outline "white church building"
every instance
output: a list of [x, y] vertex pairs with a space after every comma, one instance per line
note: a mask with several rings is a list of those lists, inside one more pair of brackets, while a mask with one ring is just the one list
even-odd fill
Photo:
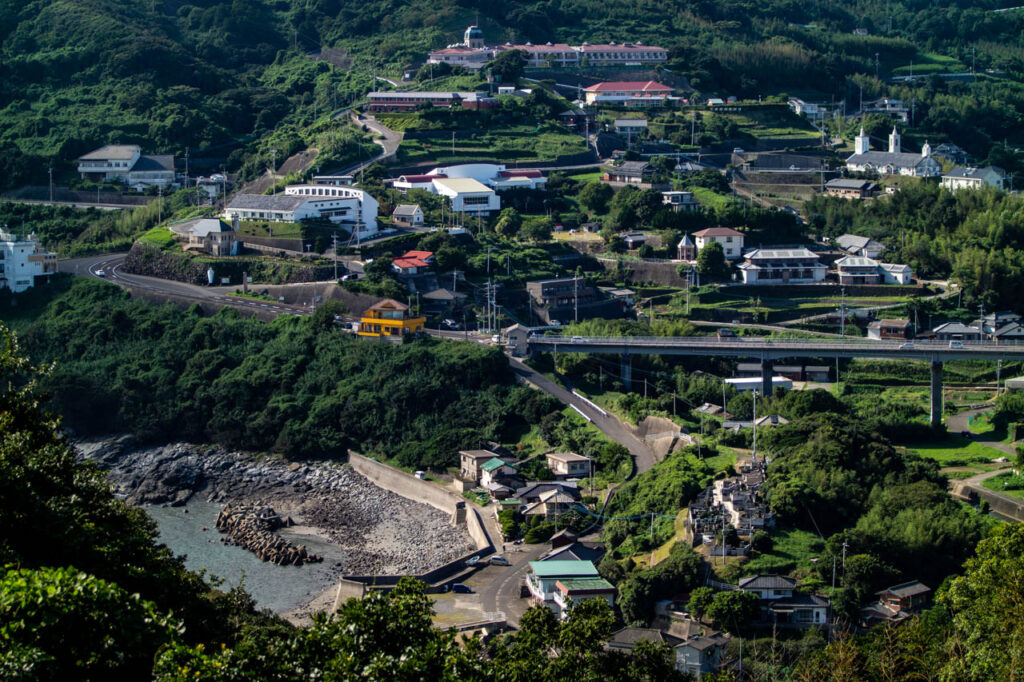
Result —
[[926, 141], [920, 154], [902, 152], [900, 135], [894, 126], [889, 136], [889, 148], [887, 152], [870, 150], [870, 139], [861, 126], [860, 134], [855, 138], [855, 153], [846, 160], [846, 168], [851, 171], [862, 172], [874, 172], [884, 175], [899, 175], [921, 177], [937, 177], [941, 175], [941, 165], [932, 157], [930, 144]]

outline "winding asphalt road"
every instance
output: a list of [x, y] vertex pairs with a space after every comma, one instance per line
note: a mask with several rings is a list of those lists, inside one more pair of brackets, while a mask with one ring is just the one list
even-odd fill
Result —
[[602, 414], [588, 403], [516, 358], [510, 358], [510, 365], [514, 373], [565, 404], [572, 406], [581, 412], [600, 430], [611, 439], [627, 448], [634, 457], [637, 474], [651, 469], [657, 461], [653, 452], [616, 417], [610, 413]]
[[65, 260], [60, 261], [58, 265], [59, 271], [82, 276], [101, 278], [134, 292], [155, 294], [202, 303], [209, 303], [274, 316], [282, 314], [306, 315], [311, 314], [311, 309], [301, 306], [255, 299], [248, 299], [225, 295], [231, 288], [215, 287], [205, 287], [157, 278], [126, 273], [122, 269], [126, 254], [109, 254], [107, 255]]
[[[254, 299], [247, 299], [226, 295], [235, 287], [208, 287], [126, 273], [122, 268], [126, 253], [104, 255], [59, 261], [59, 271], [81, 276], [102, 278], [130, 291], [223, 307], [231, 307], [267, 318], [284, 314], [309, 315], [313, 310], [306, 306]], [[656, 462], [653, 452], [640, 440], [614, 415], [602, 414], [585, 401], [511, 356], [508, 363], [514, 373], [565, 404], [576, 408], [610, 439], [626, 447], [634, 457], [637, 473], [650, 469]], [[457, 331], [427, 330], [431, 335], [441, 338], [490, 344], [490, 336]]]

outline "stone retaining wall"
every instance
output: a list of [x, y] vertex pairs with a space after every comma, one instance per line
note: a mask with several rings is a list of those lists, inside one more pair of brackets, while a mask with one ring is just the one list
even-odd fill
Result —
[[604, 258], [598, 258], [599, 262], [606, 271], [614, 273], [621, 262], [627, 283], [638, 283], [653, 282], [657, 284], [675, 287], [686, 287], [686, 279], [678, 274], [677, 268], [680, 263], [668, 261], [660, 262], [621, 260]]

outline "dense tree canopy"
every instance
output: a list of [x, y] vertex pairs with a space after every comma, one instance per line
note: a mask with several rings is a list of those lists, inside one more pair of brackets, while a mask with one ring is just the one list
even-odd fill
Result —
[[41, 361], [57, 360], [56, 369], [42, 381], [68, 426], [83, 435], [130, 431], [146, 439], [183, 439], [256, 450], [273, 450], [297, 457], [344, 456], [347, 447], [388, 454], [411, 466], [447, 466], [454, 463], [459, 449], [479, 447], [488, 440], [502, 440], [503, 429], [520, 426], [539, 400], [552, 410], [542, 394], [514, 385], [506, 359], [499, 351], [471, 344], [425, 340], [398, 346], [353, 337], [332, 325], [294, 317], [264, 323], [227, 309], [206, 318], [195, 308], [187, 311], [130, 300], [125, 293], [108, 284], [82, 281], [60, 296], [26, 329], [26, 348]]

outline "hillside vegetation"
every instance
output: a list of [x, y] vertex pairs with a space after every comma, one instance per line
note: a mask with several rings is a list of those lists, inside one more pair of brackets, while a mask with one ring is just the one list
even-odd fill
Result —
[[150, 440], [184, 439], [194, 442], [217, 442], [229, 447], [279, 452], [292, 457], [344, 457], [347, 447], [394, 457], [406, 467], [456, 465], [458, 449], [479, 447], [489, 440], [502, 441], [503, 430], [538, 422], [555, 408], [543, 394], [515, 386], [505, 357], [498, 350], [473, 344], [424, 340], [398, 345], [355, 337], [334, 327], [331, 305], [324, 306], [312, 318], [282, 317], [268, 324], [227, 309], [205, 319], [195, 307], [188, 311], [131, 300], [121, 289], [99, 281], [76, 281], [66, 292], [58, 294], [35, 319], [19, 321], [26, 348], [38, 361], [56, 361], [56, 367], [42, 382], [63, 422], [81, 436], [127, 431]]
[[[670, 47], [669, 69], [701, 91], [752, 97], [786, 90], [850, 96], [862, 84], [867, 95], [882, 87], [872, 74], [884, 75], [913, 61], [997, 69], [1014, 80], [1024, 75], [1024, 51], [1017, 40], [1024, 27], [1022, 13], [993, 14], [995, 0], [926, 8], [907, 2], [841, 5], [670, 0], [638, 6], [626, 1], [521, 2], [462, 4], [451, 1], [357, 2], [346, 0], [190, 4], [176, 0], [37, 0], [25, 3], [2, 0], [0, 38], [0, 176], [5, 186], [46, 182], [46, 168], [54, 163], [59, 177], [73, 177], [71, 160], [103, 143], [141, 143], [151, 153], [191, 153], [197, 168], [227, 166], [250, 175], [259, 172], [274, 147], [279, 160], [305, 146], [316, 146], [332, 162], [359, 160], [355, 134], [324, 116], [370, 91], [373, 70], [398, 76], [403, 65], [423, 60], [427, 50], [456, 40], [478, 12], [489, 41], [642, 41]], [[969, 127], [984, 134], [961, 142], [983, 157], [997, 141], [1020, 138], [1021, 89], [1009, 80], [983, 80], [975, 84], [934, 84], [904, 93], [918, 99], [918, 121], [947, 135], [958, 126], [942, 112], [972, 113]], [[310, 57], [325, 47], [332, 48], [334, 66]], [[853, 28], [868, 28], [869, 36], [851, 36]], [[857, 84], [847, 79], [854, 74], [865, 74]]]

